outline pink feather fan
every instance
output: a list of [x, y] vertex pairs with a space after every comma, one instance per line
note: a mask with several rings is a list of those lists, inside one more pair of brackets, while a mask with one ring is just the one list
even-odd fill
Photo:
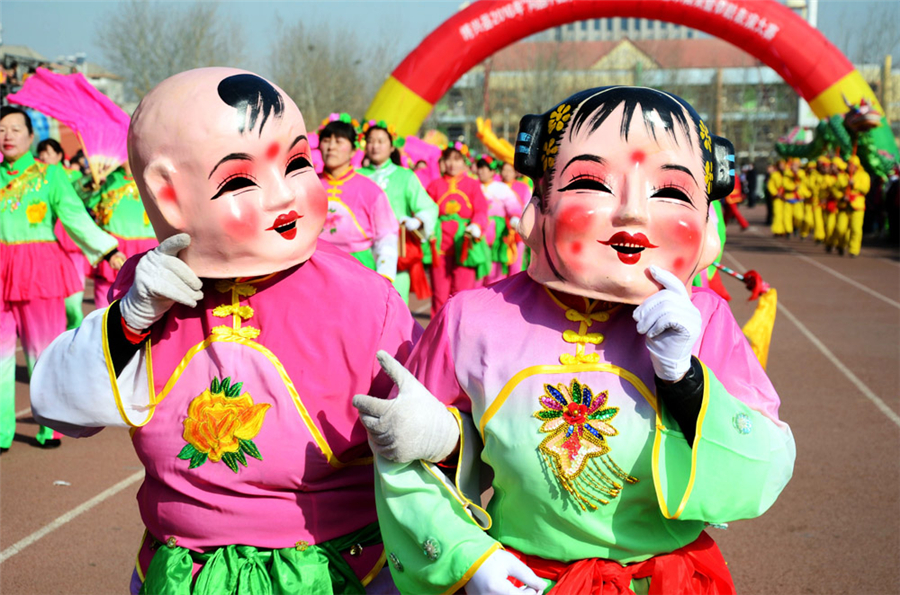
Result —
[[9, 102], [29, 107], [54, 118], [71, 128], [77, 135], [87, 157], [95, 180], [103, 178], [127, 161], [127, 135], [130, 117], [110, 99], [91, 85], [81, 73], [62, 75], [43, 68], [38, 68], [37, 73], [29, 77], [18, 92], [8, 96]]

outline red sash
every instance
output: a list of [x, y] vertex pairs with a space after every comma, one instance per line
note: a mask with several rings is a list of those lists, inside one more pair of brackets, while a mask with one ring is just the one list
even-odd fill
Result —
[[[657, 555], [644, 561], [623, 566], [615, 561], [603, 559], [584, 559], [569, 564], [527, 555], [507, 547], [508, 551], [528, 565], [539, 577], [556, 581], [552, 591], [553, 595], [618, 595], [633, 594], [630, 585], [632, 579], [650, 578], [649, 595], [689, 594], [694, 595], [734, 595], [736, 591], [725, 562], [715, 542], [704, 532], [692, 543], [668, 554]], [[514, 579], [510, 579], [516, 586], [521, 584]]]

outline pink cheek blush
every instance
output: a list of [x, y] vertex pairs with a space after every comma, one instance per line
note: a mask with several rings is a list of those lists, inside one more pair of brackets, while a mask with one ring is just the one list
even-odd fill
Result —
[[583, 236], [590, 230], [593, 218], [593, 212], [584, 206], [578, 205], [572, 205], [564, 208], [557, 219], [556, 226], [556, 235], [561, 238], [566, 238]]
[[223, 230], [227, 236], [239, 241], [243, 241], [251, 239], [260, 234], [258, 217], [254, 211], [244, 211], [239, 217], [229, 214], [222, 222]]

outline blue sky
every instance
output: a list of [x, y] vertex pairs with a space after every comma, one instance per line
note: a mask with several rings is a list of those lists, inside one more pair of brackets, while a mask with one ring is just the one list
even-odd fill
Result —
[[[369, 0], [352, 2], [335, 0], [328, 2], [310, 2], [298, 1], [266, 2], [226, 1], [221, 3], [220, 10], [240, 23], [251, 62], [250, 66], [265, 75], [265, 64], [278, 22], [291, 23], [301, 20], [308, 24], [327, 23], [338, 30], [345, 29], [365, 46], [366, 42], [387, 35], [395, 37], [396, 51], [401, 57], [413, 49], [424, 37], [458, 9], [462, 3], [458, 1], [430, 1], [426, 2]], [[50, 59], [85, 51], [88, 61], [105, 65], [104, 57], [95, 43], [95, 33], [99, 22], [114, 9], [119, 0], [92, 1], [76, 0], [53, 1], [31, 0], [4, 0], [0, 3], [3, 43], [10, 45], [27, 45]], [[893, 6], [899, 14], [893, 25], [900, 27], [900, 3], [893, 0], [860, 1], [856, 0], [819, 0], [819, 29], [839, 47], [847, 43], [848, 33], [863, 28], [867, 8]], [[893, 49], [896, 61], [899, 57], [896, 44]]]

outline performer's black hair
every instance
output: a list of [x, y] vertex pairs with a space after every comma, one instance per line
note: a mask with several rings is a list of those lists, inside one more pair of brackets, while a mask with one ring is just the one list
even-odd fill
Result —
[[238, 129], [241, 134], [252, 131], [255, 127], [260, 114], [262, 114], [259, 129], [260, 137], [265, 124], [271, 113], [275, 119], [280, 119], [284, 111], [284, 102], [278, 90], [267, 81], [256, 75], [247, 73], [232, 75], [222, 80], [219, 84], [217, 90], [220, 97], [225, 103], [235, 108], [238, 113]]
[[319, 132], [319, 140], [331, 137], [347, 138], [350, 142], [354, 149], [357, 145], [357, 134], [355, 128], [349, 123], [338, 120], [327, 123], [327, 125]]
[[27, 130], [29, 134], [33, 134], [33, 125], [30, 116], [22, 109], [7, 105], [0, 108], [0, 121], [9, 115], [20, 114], [24, 117]]
[[59, 142], [52, 138], [48, 138], [43, 140], [38, 143], [37, 148], [37, 153], [44, 151], [48, 147], [52, 148], [55, 153], [61, 154], [65, 154], [63, 149]]
[[[587, 124], [592, 132], [597, 130], [612, 112], [624, 103], [624, 112], [620, 126], [620, 133], [626, 140], [635, 110], [640, 105], [646, 130], [656, 139], [658, 125], [662, 124], [667, 134], [677, 143], [676, 124], [692, 145], [691, 126], [696, 130], [704, 165], [711, 164], [712, 179], [707, 195], [712, 201], [729, 195], [734, 185], [734, 148], [728, 140], [710, 134], [692, 106], [679, 97], [649, 88], [616, 86], [596, 88], [577, 93], [544, 114], [524, 116], [521, 120], [515, 150], [515, 169], [533, 179], [537, 190], [539, 181], [554, 170], [556, 150], [551, 145], [558, 146], [563, 135], [567, 132], [569, 140]], [[542, 208], [546, 208], [545, 200], [541, 201]], [[549, 149], [553, 154], [544, 154]]]

